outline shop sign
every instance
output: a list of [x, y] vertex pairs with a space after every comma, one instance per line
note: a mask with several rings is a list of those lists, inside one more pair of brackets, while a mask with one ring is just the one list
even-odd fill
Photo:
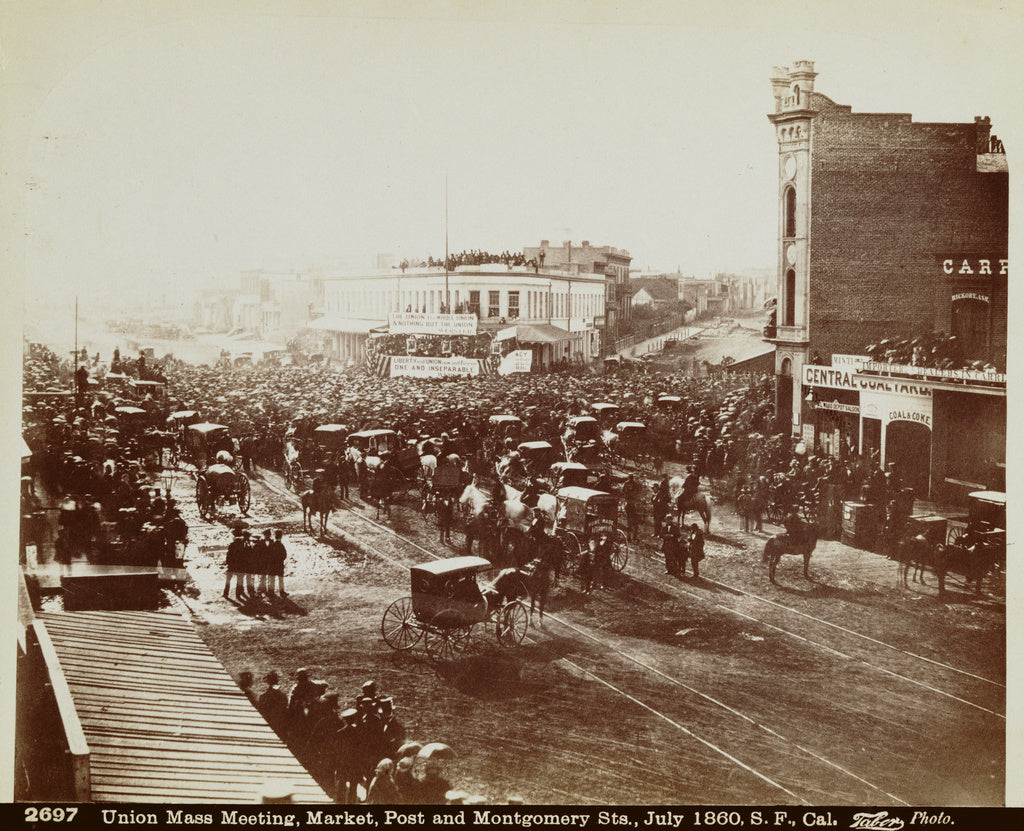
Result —
[[965, 291], [954, 293], [951, 298], [953, 302], [961, 300], [977, 300], [982, 302], [989, 303], [990, 299], [987, 293], [975, 291]]
[[947, 276], [992, 276], [997, 274], [1003, 276], [1008, 275], [1008, 258], [982, 258], [957, 256], [941, 259], [941, 265], [942, 273]]
[[847, 403], [828, 401], [816, 402], [815, 409], [834, 411], [853, 414], [859, 414], [861, 409], [859, 405], [847, 404]]
[[874, 362], [868, 362], [861, 368], [865, 371], [922, 376], [939, 380], [970, 380], [992, 383], [1006, 383], [1006, 373], [990, 372], [966, 369], [947, 370], [909, 365], [904, 365]]
[[885, 424], [895, 421], [910, 421], [923, 424], [930, 429], [932, 425], [932, 400], [930, 396], [890, 394], [877, 392], [864, 392], [861, 396], [862, 411], [866, 417], [880, 418]]
[[455, 314], [398, 312], [389, 314], [389, 333], [394, 334], [433, 334], [471, 336], [477, 334], [477, 317], [473, 314]]
[[849, 367], [859, 369], [861, 365], [871, 360], [870, 356], [866, 355], [842, 354], [833, 354], [831, 364], [833, 368]]
[[[883, 392], [930, 396], [932, 391], [928, 387], [893, 379], [859, 375], [854, 368], [837, 368], [808, 364], [803, 366], [803, 384], [807, 386], [860, 391], [877, 390]], [[873, 364], [867, 363], [863, 368], [869, 368]]]

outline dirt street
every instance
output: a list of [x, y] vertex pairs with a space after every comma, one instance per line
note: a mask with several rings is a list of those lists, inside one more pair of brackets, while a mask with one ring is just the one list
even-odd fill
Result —
[[378, 523], [374, 508], [357, 500], [343, 503], [322, 540], [304, 532], [297, 499], [275, 474], [254, 479], [250, 528], [283, 528], [288, 552], [285, 599], [244, 605], [223, 598], [223, 562], [237, 508], [223, 507], [217, 522], [202, 523], [194, 505], [192, 477], [181, 475], [172, 488], [192, 529], [188, 568], [195, 591], [182, 597], [206, 642], [232, 673], [279, 671], [289, 686], [296, 670], [305, 666], [350, 702], [368, 678], [394, 700], [410, 740], [446, 742], [458, 753], [447, 765], [453, 786], [497, 804], [515, 795], [532, 804], [730, 804], [999, 805], [1003, 802], [1005, 745], [1005, 606], [1002, 581], [990, 582], [981, 596], [973, 596], [956, 580], [940, 601], [933, 576], [926, 586], [899, 587], [896, 564], [877, 554], [854, 551], [834, 542], [819, 544], [806, 581], [799, 557], [784, 558], [774, 587], [760, 558], [767, 533], [744, 534], [735, 515], [716, 507], [699, 579], [668, 576], [649, 526], [616, 584], [585, 597], [575, 578], [562, 575], [543, 623], [535, 619], [520, 648], [500, 647], [491, 627], [475, 626], [469, 651], [448, 662], [433, 662], [420, 644], [406, 652], [391, 651], [381, 636], [381, 616], [391, 602], [410, 593], [408, 566], [433, 558], [464, 553], [460, 531], [453, 546], [439, 544], [433, 519], [423, 519], [411, 497]]

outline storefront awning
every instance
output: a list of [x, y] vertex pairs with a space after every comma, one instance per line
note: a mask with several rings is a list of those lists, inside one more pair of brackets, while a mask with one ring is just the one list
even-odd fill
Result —
[[520, 324], [516, 326], [516, 338], [521, 343], [557, 343], [571, 340], [571, 334], [567, 331], [548, 323], [540, 323], [536, 324]]
[[336, 332], [365, 334], [376, 327], [386, 326], [386, 322], [378, 319], [364, 319], [345, 317], [341, 315], [329, 313], [310, 322], [309, 328]]

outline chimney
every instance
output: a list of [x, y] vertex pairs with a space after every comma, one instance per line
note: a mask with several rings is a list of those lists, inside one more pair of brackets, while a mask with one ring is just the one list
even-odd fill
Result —
[[989, 116], [981, 117], [976, 115], [974, 119], [976, 130], [976, 154], [984, 154], [989, 152], [990, 144], [990, 140], [991, 124]]
[[549, 245], [549, 240], [544, 239], [546, 240], [541, 240], [540, 245], [541, 248], [547, 248]]
[[583, 240], [581, 244], [582, 248], [588, 248], [590, 244], [588, 240]]

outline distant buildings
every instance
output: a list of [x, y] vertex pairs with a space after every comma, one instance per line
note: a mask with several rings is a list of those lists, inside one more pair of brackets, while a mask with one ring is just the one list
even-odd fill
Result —
[[764, 274], [718, 274], [714, 279], [700, 279], [679, 274], [649, 273], [638, 276], [634, 274], [630, 279], [632, 307], [644, 306], [657, 307], [675, 301], [683, 301], [690, 305], [694, 318], [721, 316], [748, 310], [761, 309], [768, 295], [769, 287], [774, 281], [774, 275]]
[[321, 289], [317, 278], [297, 272], [271, 272], [259, 270], [242, 271], [238, 289], [227, 291], [209, 291], [202, 293], [196, 301], [193, 318], [196, 328], [219, 332], [243, 332], [255, 337], [283, 344], [305, 329], [311, 320], [314, 307], [318, 305]]

